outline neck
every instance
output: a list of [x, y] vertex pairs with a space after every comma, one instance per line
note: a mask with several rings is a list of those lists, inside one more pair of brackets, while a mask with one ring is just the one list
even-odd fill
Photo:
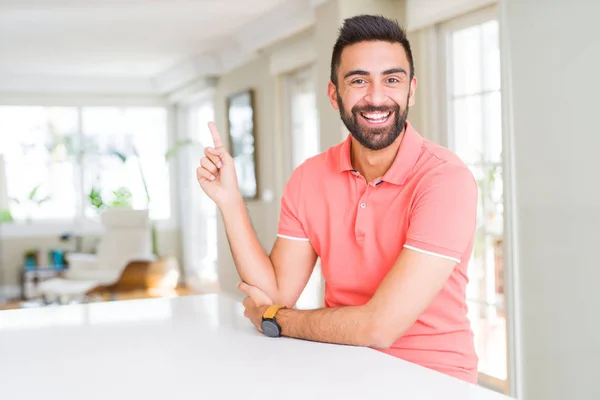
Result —
[[380, 150], [372, 150], [363, 146], [352, 137], [351, 156], [351, 162], [353, 167], [365, 178], [368, 183], [382, 177], [386, 173], [393, 163], [398, 151], [400, 144], [405, 133], [405, 129], [390, 146]]

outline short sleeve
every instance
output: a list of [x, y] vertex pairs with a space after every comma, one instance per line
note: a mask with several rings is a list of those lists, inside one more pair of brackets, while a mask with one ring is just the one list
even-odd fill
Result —
[[281, 208], [277, 236], [294, 240], [308, 240], [307, 236], [298, 215], [298, 206], [300, 199], [301, 191], [302, 169], [302, 165], [294, 170], [284, 189], [284, 193], [281, 200]]
[[471, 172], [467, 167], [453, 165], [444, 167], [430, 175], [425, 177], [417, 192], [410, 212], [408, 233], [404, 247], [414, 250], [440, 256], [460, 263], [473, 240], [476, 227], [478, 192], [478, 187]]

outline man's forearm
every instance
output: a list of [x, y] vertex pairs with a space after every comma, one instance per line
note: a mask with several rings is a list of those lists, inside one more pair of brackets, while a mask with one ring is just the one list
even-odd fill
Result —
[[252, 227], [251, 222], [242, 199], [240, 199], [229, 204], [221, 207], [221, 211], [228, 239], [236, 267], [242, 280], [250, 285], [258, 287], [273, 299], [278, 297], [278, 290], [275, 272], [273, 265], [269, 257], [260, 244]]
[[347, 307], [325, 308], [314, 310], [283, 309], [278, 312], [276, 318], [280, 326], [283, 336], [313, 341], [359, 346], [378, 347], [387, 347], [385, 343], [377, 336], [376, 323], [372, 310], [364, 306], [349, 306]]

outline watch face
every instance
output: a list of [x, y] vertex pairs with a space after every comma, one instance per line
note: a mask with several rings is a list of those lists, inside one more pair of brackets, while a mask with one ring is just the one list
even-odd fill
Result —
[[264, 334], [270, 337], [276, 337], [280, 336], [280, 331], [278, 325], [273, 321], [268, 320], [264, 320], [261, 324], [261, 330], [262, 328]]

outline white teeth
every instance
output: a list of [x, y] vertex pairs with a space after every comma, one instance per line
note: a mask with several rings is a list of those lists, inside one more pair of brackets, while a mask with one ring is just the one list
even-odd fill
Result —
[[362, 115], [366, 118], [370, 120], [382, 120], [388, 117], [391, 113], [392, 112], [388, 112], [386, 113], [362, 113]]

